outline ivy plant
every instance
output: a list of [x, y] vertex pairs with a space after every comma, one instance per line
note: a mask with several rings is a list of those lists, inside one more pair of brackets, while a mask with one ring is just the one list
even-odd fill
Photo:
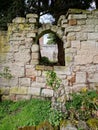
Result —
[[48, 86], [49, 84], [50, 88], [51, 86], [53, 90], [57, 90], [60, 86], [61, 82], [61, 79], [57, 77], [57, 76], [56, 72], [52, 71], [47, 71], [46, 76], [46, 82]]

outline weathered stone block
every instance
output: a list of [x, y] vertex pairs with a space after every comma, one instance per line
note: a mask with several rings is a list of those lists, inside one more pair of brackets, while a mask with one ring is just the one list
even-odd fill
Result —
[[26, 68], [25, 73], [26, 71], [26, 77], [30, 77], [35, 76], [37, 75], [37, 71], [35, 69], [31, 68]]
[[12, 87], [14, 88], [10, 88], [10, 94], [27, 94], [28, 92], [28, 88], [26, 87]]
[[88, 80], [90, 82], [97, 83], [98, 81], [98, 73], [94, 73], [91, 75], [89, 75]]
[[85, 41], [81, 42], [81, 49], [84, 50], [90, 50], [91, 49], [93, 53], [93, 47], [95, 50], [96, 46], [96, 42], [91, 40], [92, 41], [89, 40], [87, 41]]
[[28, 91], [28, 95], [29, 94], [36, 96], [40, 96], [41, 88], [35, 87], [36, 88], [32, 87], [29, 87]]
[[45, 66], [43, 65], [36, 65], [35, 69], [36, 67], [36, 70], [44, 70]]
[[81, 31], [81, 26], [68, 26], [70, 27], [66, 27], [65, 31], [68, 32], [77, 32]]
[[49, 89], [42, 89], [41, 94], [42, 96], [47, 97], [53, 97], [53, 90]]
[[29, 23], [36, 23], [37, 22], [36, 18], [29, 18]]
[[29, 78], [19, 78], [19, 86], [22, 87], [30, 87], [31, 79]]
[[12, 76], [17, 78], [18, 77], [24, 77], [25, 74], [24, 69], [24, 65], [20, 63], [12, 63], [10, 67], [11, 72]]
[[44, 77], [38, 77], [38, 75], [36, 78], [36, 82], [41, 83], [45, 83], [46, 82], [46, 78]]
[[88, 33], [88, 39], [91, 40], [98, 40], [98, 32], [94, 33]]
[[68, 23], [70, 26], [77, 25], [77, 20], [76, 19], [72, 19], [68, 21], [70, 22]]
[[72, 32], [68, 33], [67, 37], [67, 41], [71, 41], [76, 39], [76, 33]]
[[30, 60], [30, 50], [26, 49], [25, 48], [25, 52], [19, 51], [21, 52], [16, 52], [14, 56], [15, 58], [16, 63], [17, 62], [24, 63], [28, 63]]
[[33, 53], [34, 52], [39, 52], [39, 45], [37, 44], [33, 44], [31, 49]]
[[79, 19], [81, 20], [77, 20], [77, 25], [85, 25], [86, 24], [86, 20]]
[[32, 81], [31, 87], [36, 88], [44, 88], [46, 84], [46, 83], [33, 82]]
[[86, 72], [76, 72], [76, 83], [86, 83], [87, 79], [86, 80], [87, 75], [86, 77]]
[[98, 64], [98, 55], [97, 55], [93, 57], [93, 63]]
[[80, 49], [81, 45], [80, 47], [80, 40], [74, 40], [76, 41], [71, 41], [71, 47], [74, 48]]
[[54, 66], [54, 70], [57, 74], [58, 75], [70, 75], [71, 73], [71, 71], [69, 67], [63, 66]]
[[86, 56], [88, 55], [78, 55], [76, 56], [75, 57], [75, 61], [74, 59], [75, 62], [74, 63], [78, 65], [84, 65], [82, 64], [86, 65], [84, 64], [89, 64], [93, 62], [93, 56], [92, 55], [88, 56], [90, 55]]
[[73, 19], [86, 19], [87, 17], [87, 15], [85, 14], [71, 14], [68, 16], [68, 20]]
[[36, 53], [32, 53], [32, 60], [33, 60], [37, 59], [38, 61], [39, 57], [39, 53], [37, 51]]
[[28, 33], [27, 36], [27, 38], [32, 38], [36, 37], [36, 33], [32, 32], [33, 33]]
[[11, 21], [14, 23], [25, 23], [25, 18], [20, 17], [17, 17]]
[[94, 32], [95, 30], [95, 25], [82, 25], [81, 28], [83, 29], [80, 29], [84, 32]]
[[31, 64], [34, 65], [38, 65], [39, 63], [39, 59], [33, 59], [35, 60], [31, 60]]
[[85, 40], [84, 41], [88, 39], [88, 34], [86, 33], [80, 32], [76, 32], [76, 40], [83, 40], [81, 41]]
[[16, 101], [23, 100], [30, 100], [31, 99], [31, 95], [16, 95], [15, 99]]
[[0, 90], [0, 94], [6, 95], [10, 94], [9, 93], [10, 88], [8, 87], [1, 87]]
[[38, 18], [38, 15], [36, 14], [28, 14], [27, 13], [26, 18]]
[[70, 48], [71, 46], [71, 42], [69, 40], [67, 43], [66, 41], [65, 48]]

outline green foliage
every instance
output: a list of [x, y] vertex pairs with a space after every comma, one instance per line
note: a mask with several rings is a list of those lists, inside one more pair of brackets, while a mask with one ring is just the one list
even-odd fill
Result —
[[41, 58], [39, 62], [41, 62], [38, 64], [43, 65], [49, 65], [50, 63], [49, 59], [47, 59], [49, 58], [44, 56], [42, 57]]
[[50, 124], [52, 124], [54, 126], [59, 126], [60, 125], [60, 121], [63, 119], [63, 115], [62, 112], [55, 109], [52, 109], [50, 112], [49, 116], [49, 120]]
[[66, 102], [66, 106], [68, 117], [69, 118], [73, 120], [76, 119], [81, 120], [85, 120], [83, 121], [87, 120], [93, 116], [97, 117], [96, 116], [98, 115], [94, 114], [98, 109], [98, 93], [95, 91], [94, 90], [90, 91], [84, 91], [85, 89], [84, 90], [78, 93], [74, 93], [70, 96], [72, 96], [72, 100]]
[[[94, 0], [69, 0], [71, 1], [65, 0], [44, 0], [46, 1], [42, 0], [25, 0], [27, 1], [23, 0], [1, 0], [0, 3], [0, 29], [7, 29], [7, 23], [9, 23], [13, 20], [12, 19], [18, 16], [23, 16], [28, 13], [37, 13], [39, 17], [45, 14], [50, 14], [55, 18], [55, 22], [57, 22], [59, 17], [61, 16], [59, 15], [65, 15], [69, 8], [74, 8], [87, 9], [91, 6], [91, 2]], [[98, 8], [98, 4], [97, 1], [95, 1], [97, 6]]]
[[51, 45], [52, 44], [56, 44], [57, 40], [57, 36], [53, 33], [49, 33], [48, 35], [48, 39], [47, 44]]
[[17, 101], [19, 102], [6, 101], [0, 102], [0, 129], [3, 130], [16, 130], [18, 127], [27, 126], [37, 125], [42, 122], [46, 120], [48, 120], [51, 104], [50, 101], [46, 100], [36, 99], [31, 99], [33, 100], [25, 101]]
[[98, 119], [94, 118], [92, 118], [88, 120], [87, 123], [92, 130], [97, 130], [98, 128]]
[[57, 74], [53, 71], [47, 71], [46, 76], [46, 81], [48, 86], [49, 84], [50, 88], [51, 86], [53, 90], [57, 90], [60, 86], [61, 82], [61, 79], [57, 77]]
[[57, 62], [52, 62], [48, 59], [49, 58], [44, 56], [40, 58], [42, 59], [39, 60], [39, 64], [42, 65], [48, 66], [52, 66], [57, 64]]
[[5, 67], [2, 73], [0, 73], [0, 79], [2, 77], [9, 80], [13, 77], [12, 76], [10, 72], [9, 67]]

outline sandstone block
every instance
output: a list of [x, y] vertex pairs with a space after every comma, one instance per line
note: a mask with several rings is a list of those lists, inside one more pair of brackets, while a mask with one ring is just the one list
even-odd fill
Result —
[[93, 62], [93, 56], [91, 55], [86, 56], [88, 55], [78, 55], [76, 56], [75, 57], [75, 62], [74, 63], [78, 65], [80, 64], [81, 65], [85, 64], [89, 64]]
[[68, 23], [71, 27], [72, 26], [77, 24], [77, 20], [76, 19], [72, 19], [68, 21], [70, 22]]
[[98, 73], [97, 72], [89, 76], [88, 81], [90, 82], [97, 83], [98, 81]]
[[76, 40], [83, 40], [81, 41], [85, 40], [84, 41], [88, 39], [88, 37], [87, 33], [80, 32], [76, 32]]
[[86, 24], [86, 20], [79, 19], [81, 20], [77, 20], [77, 25], [85, 25]]
[[1, 87], [0, 90], [0, 94], [6, 95], [10, 94], [9, 93], [10, 88], [8, 87]]
[[95, 25], [82, 25], [82, 31], [85, 32], [94, 32], [95, 30]]
[[32, 52], [39, 52], [39, 45], [37, 44], [33, 44], [31, 50], [32, 48]]
[[89, 40], [87, 41], [85, 41], [81, 42], [81, 49], [86, 50], [90, 50], [90, 48], [93, 52], [93, 47], [95, 50], [96, 46], [96, 42], [91, 40], [92, 41]]
[[37, 75], [37, 71], [32, 68], [28, 68], [24, 71], [26, 72], [26, 77], [38, 76]]
[[37, 75], [36, 80], [36, 82], [41, 83], [45, 83], [46, 81], [45, 77], [38, 77]]
[[10, 96], [8, 95], [3, 95], [2, 98], [2, 100], [10, 100]]
[[28, 88], [26, 87], [12, 87], [14, 88], [10, 88], [10, 94], [21, 94], [22, 95], [23, 94], [27, 94], [28, 92]]
[[44, 88], [46, 84], [47, 83], [43, 83], [39, 82], [41, 83], [37, 82], [32, 82], [31, 87], [34, 88]]
[[80, 40], [75, 40], [77, 41], [71, 41], [71, 47], [74, 48], [80, 49], [81, 45], [80, 47]]
[[31, 64], [34, 65], [38, 65], [39, 63], [39, 59], [33, 59], [35, 60], [31, 60]]
[[69, 32], [71, 33], [68, 33], [67, 37], [67, 41], [71, 41], [76, 39], [76, 34], [73, 32]]
[[41, 95], [45, 97], [53, 97], [53, 90], [49, 89], [42, 89]]
[[81, 83], [77, 84], [74, 84], [72, 88], [72, 92], [77, 92], [81, 91], [84, 87], [86, 87], [88, 86], [84, 83], [79, 84]]
[[32, 53], [32, 60], [36, 60], [37, 59], [38, 61], [39, 57], [39, 53], [37, 51], [36, 53]]
[[68, 20], [73, 19], [86, 19], [87, 17], [87, 15], [85, 14], [71, 14], [68, 16]]
[[16, 62], [27, 63], [30, 61], [30, 50], [28, 49], [24, 49], [26, 50], [22, 50], [18, 52], [16, 52], [14, 58], [15, 56], [15, 60]]
[[65, 43], [65, 48], [70, 48], [71, 46], [71, 42], [69, 41]]
[[19, 78], [19, 86], [22, 87], [30, 87], [31, 79], [29, 78]]
[[36, 18], [29, 18], [29, 23], [36, 23], [37, 22]]
[[23, 100], [30, 100], [31, 99], [31, 95], [16, 95], [15, 98], [16, 101]]
[[65, 31], [68, 32], [77, 32], [81, 31], [81, 26], [68, 26], [70, 27], [66, 27]]
[[87, 25], [98, 25], [98, 19], [94, 18], [89, 18], [91, 19], [87, 19], [86, 22]]
[[35, 87], [36, 88], [32, 87], [29, 87], [28, 91], [28, 95], [29, 94], [36, 96], [40, 96], [41, 88]]
[[45, 66], [43, 65], [36, 65], [35, 69], [36, 67], [36, 70], [44, 70]]
[[27, 13], [26, 18], [38, 18], [38, 15], [36, 14], [28, 14]]
[[20, 17], [17, 17], [11, 21], [14, 23], [25, 23], [25, 18]]
[[12, 76], [17, 78], [18, 77], [23, 77], [25, 73], [24, 72], [24, 65], [20, 63], [12, 63], [10, 67], [11, 72]]
[[76, 72], [76, 83], [86, 83], [87, 79], [86, 78], [86, 72]]
[[97, 55], [93, 57], [93, 63], [98, 64], [98, 55]]
[[98, 40], [98, 33], [97, 32], [95, 33], [88, 33], [88, 39], [91, 40]]
[[36, 37], [36, 33], [32, 32], [33, 33], [28, 33], [27, 36], [27, 38], [32, 38]]
[[55, 24], [54, 26], [51, 27], [51, 30], [55, 32], [57, 32], [58, 28]]

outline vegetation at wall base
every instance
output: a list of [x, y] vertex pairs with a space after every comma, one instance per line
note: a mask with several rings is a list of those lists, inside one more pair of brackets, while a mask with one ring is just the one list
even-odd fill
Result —
[[[16, 130], [19, 128], [27, 126], [35, 126], [38, 128], [42, 128], [44, 127], [50, 129], [51, 127], [51, 130], [55, 128], [55, 130], [59, 130], [60, 127], [65, 127], [69, 124], [71, 124], [79, 130], [84, 130], [83, 128], [83, 124], [87, 124], [85, 125], [91, 130], [93, 130], [98, 129], [98, 91], [92, 90], [87, 90], [87, 88], [83, 88], [80, 92], [74, 93], [69, 96], [71, 96], [70, 100], [66, 101], [65, 107], [66, 109], [65, 113], [59, 110], [59, 111], [55, 109], [51, 108], [51, 102], [50, 100], [42, 99], [38, 99], [24, 100], [15, 102], [11, 101], [4, 101], [0, 102], [0, 130]], [[83, 123], [81, 127], [80, 126], [81, 122]]]

